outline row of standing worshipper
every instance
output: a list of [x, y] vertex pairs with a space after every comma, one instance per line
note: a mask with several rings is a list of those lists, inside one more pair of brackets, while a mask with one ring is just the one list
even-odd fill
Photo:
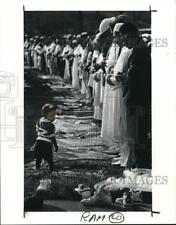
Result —
[[[94, 40], [90, 43], [84, 47], [79, 44], [75, 49], [74, 54], [74, 58], [72, 70], [73, 82], [72, 81], [73, 88], [80, 88], [83, 95], [84, 93], [88, 103], [93, 101], [94, 111], [94, 119], [101, 123], [101, 136], [103, 141], [110, 145], [118, 142], [120, 147], [121, 156], [117, 161], [120, 165], [128, 168], [135, 167], [151, 167], [151, 141], [150, 137], [151, 129], [150, 125], [151, 121], [151, 62], [150, 35], [147, 34], [141, 35], [136, 27], [130, 20], [128, 16], [123, 15], [118, 17], [106, 18], [100, 23], [99, 30]], [[79, 82], [80, 78], [82, 83]]]
[[151, 105], [150, 98], [151, 78], [150, 49], [149, 45], [150, 41], [150, 35], [140, 35], [137, 28], [130, 20], [127, 15], [121, 15], [117, 17], [107, 18], [102, 21], [99, 26], [99, 31], [93, 40], [89, 38], [87, 32], [80, 35], [70, 42], [70, 38], [67, 38], [64, 47], [59, 44], [60, 53], [55, 58], [54, 53], [51, 54], [52, 49], [58, 44], [54, 41], [49, 44], [49, 57], [46, 57], [46, 62], [50, 74], [55, 74], [54, 65], [57, 65], [57, 70], [59, 71], [59, 75], [71, 80], [72, 88], [80, 90], [85, 97], [87, 104], [93, 103], [94, 111], [94, 118], [101, 126], [101, 136], [103, 141], [110, 145], [118, 142], [120, 147], [121, 156], [116, 163], [128, 168], [135, 167], [150, 167], [150, 141], [149, 137], [150, 129], [150, 109]]
[[102, 139], [109, 144], [119, 142], [121, 155], [115, 163], [128, 168], [137, 167], [151, 168], [151, 141], [150, 137], [151, 129], [151, 60], [150, 35], [141, 35], [138, 29], [130, 20], [127, 16], [123, 15], [123, 16], [108, 18], [103, 20], [100, 24], [98, 33], [94, 41], [94, 49], [92, 63], [93, 66], [90, 72], [89, 82], [92, 76], [92, 82], [94, 106], [94, 118], [98, 120], [102, 121], [101, 132]]
[[84, 32], [78, 35], [64, 35], [63, 37], [57, 38], [51, 37], [37, 36], [29, 38], [29, 36], [25, 34], [24, 51], [24, 60], [26, 64], [41, 72], [52, 75], [59, 75], [64, 78], [70, 80], [68, 79], [72, 80], [72, 67], [74, 59], [74, 51], [77, 46], [79, 46], [76, 54], [80, 51], [81, 51], [83, 47], [89, 38], [90, 38], [86, 32]]

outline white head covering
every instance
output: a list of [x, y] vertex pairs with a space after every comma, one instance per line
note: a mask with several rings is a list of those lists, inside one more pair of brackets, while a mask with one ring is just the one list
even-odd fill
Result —
[[116, 18], [117, 17], [113, 17], [109, 18], [103, 19], [101, 23], [100, 22], [99, 30], [101, 34], [102, 34], [110, 28], [110, 24], [114, 22], [115, 22]]
[[94, 44], [96, 44], [101, 36], [101, 33], [97, 33], [93, 41]]
[[113, 31], [113, 35], [116, 33], [114, 32], [119, 32], [120, 27], [125, 23], [117, 23], [114, 27]]
[[75, 39], [71, 42], [74, 44], [78, 43], [77, 42], [77, 40]]
[[143, 41], [146, 42], [150, 41], [151, 39], [151, 35], [146, 33], [142, 34]]
[[142, 38], [145, 44], [148, 44], [146, 45], [150, 46], [152, 42], [151, 41], [151, 35], [146, 33], [147, 34], [142, 34]]

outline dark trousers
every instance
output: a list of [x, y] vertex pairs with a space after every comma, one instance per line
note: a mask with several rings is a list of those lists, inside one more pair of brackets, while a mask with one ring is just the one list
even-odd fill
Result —
[[37, 140], [35, 146], [34, 153], [35, 151], [36, 165], [36, 169], [40, 169], [41, 164], [42, 160], [43, 159], [48, 162], [49, 168], [50, 168], [50, 172], [52, 172], [54, 168], [53, 157], [52, 143], [47, 142], [42, 140]]
[[59, 74], [60, 77], [64, 78], [65, 62], [65, 60], [63, 60], [60, 58], [58, 58], [57, 61], [58, 70]]
[[[149, 113], [150, 109], [149, 106], [144, 106], [139, 105], [141, 106], [128, 106], [127, 111], [127, 121], [128, 139], [130, 147], [131, 153], [133, 152], [135, 154], [136, 160], [136, 166], [140, 168], [151, 168], [151, 150], [150, 141], [148, 137], [148, 133], [150, 132], [150, 122]], [[129, 157], [129, 162], [132, 161], [132, 157], [131, 160]]]

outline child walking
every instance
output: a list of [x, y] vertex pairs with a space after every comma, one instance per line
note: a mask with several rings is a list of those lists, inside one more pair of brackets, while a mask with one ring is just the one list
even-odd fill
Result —
[[51, 173], [52, 173], [54, 169], [53, 156], [53, 144], [56, 152], [58, 151], [58, 148], [55, 135], [55, 127], [53, 123], [51, 123], [55, 120], [56, 110], [57, 109], [54, 105], [50, 104], [45, 104], [42, 108], [41, 110], [42, 116], [37, 123], [36, 126], [37, 137], [34, 152], [35, 152], [36, 164], [36, 170], [39, 170], [41, 165], [42, 159], [43, 159], [48, 162], [49, 168]]

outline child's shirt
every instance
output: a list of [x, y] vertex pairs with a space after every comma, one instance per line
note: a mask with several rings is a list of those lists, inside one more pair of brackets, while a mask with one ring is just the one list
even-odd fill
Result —
[[56, 145], [55, 131], [55, 127], [53, 123], [49, 120], [43, 117], [37, 122], [36, 126], [37, 138], [37, 140], [41, 140], [52, 143], [55, 145]]

